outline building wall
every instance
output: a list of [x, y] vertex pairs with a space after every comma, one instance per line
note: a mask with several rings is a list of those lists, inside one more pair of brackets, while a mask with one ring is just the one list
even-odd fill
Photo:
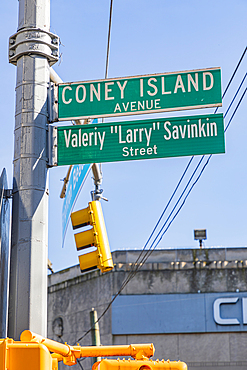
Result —
[[[166, 298], [168, 294], [173, 294], [176, 299], [187, 293], [188, 300], [193, 293], [196, 298], [198, 294], [206, 295], [226, 293], [226, 297], [241, 295], [247, 298], [247, 250], [243, 248], [213, 248], [207, 249], [186, 250], [182, 249], [172, 250], [155, 250], [148, 259], [121, 292], [121, 296], [133, 296], [162, 295]], [[130, 271], [141, 251], [119, 251], [113, 252], [114, 270], [103, 275], [97, 271], [82, 274], [78, 265], [48, 276], [48, 338], [73, 344], [79, 341], [80, 345], [91, 345], [91, 333], [85, 335], [90, 328], [90, 312], [92, 308], [96, 309], [99, 317], [103, 314], [114, 296], [120, 289], [123, 283], [130, 275]], [[156, 350], [154, 358], [184, 361], [194, 370], [229, 368], [239, 370], [246, 368], [247, 362], [247, 332], [244, 331], [247, 325], [217, 327], [216, 332], [177, 332], [153, 333], [149, 332], [150, 323], [146, 316], [142, 324], [143, 314], [139, 317], [139, 326], [143, 328], [143, 335], [123, 333], [112, 334], [112, 321], [116, 315], [114, 308], [118, 301], [117, 298], [113, 304], [99, 322], [101, 341], [102, 345], [141, 343], [154, 343]], [[90, 369], [92, 362], [90, 358], [80, 362], [84, 370]], [[238, 305], [223, 305], [230, 310], [230, 315], [234, 315]], [[120, 322], [129, 319], [123, 307]], [[238, 299], [239, 319], [243, 316], [240, 312], [242, 309]], [[150, 321], [158, 318], [151, 317]]]

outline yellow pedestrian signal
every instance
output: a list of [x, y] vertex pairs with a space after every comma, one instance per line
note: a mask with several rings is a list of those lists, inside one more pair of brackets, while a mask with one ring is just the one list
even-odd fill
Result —
[[101, 204], [98, 200], [90, 202], [87, 208], [71, 213], [71, 218], [73, 229], [75, 229], [89, 225], [93, 226], [88, 230], [75, 234], [75, 239], [77, 250], [81, 250], [86, 248], [95, 247], [94, 251], [84, 254], [79, 256], [80, 268], [82, 272], [86, 271], [91, 270], [97, 267], [104, 273], [113, 269], [113, 263], [108, 240]]
[[113, 360], [103, 359], [101, 362], [97, 362], [93, 365], [92, 370], [187, 370], [187, 365], [183, 362], [178, 361], [152, 360], [133, 360], [129, 359], [117, 360]]
[[9, 338], [5, 339], [0, 339], [0, 370], [57, 370], [57, 360], [53, 361], [49, 351], [45, 345], [38, 343], [30, 343], [16, 342], [12, 339]]

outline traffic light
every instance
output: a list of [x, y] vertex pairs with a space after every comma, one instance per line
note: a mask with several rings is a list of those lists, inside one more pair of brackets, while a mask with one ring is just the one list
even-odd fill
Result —
[[79, 256], [80, 268], [82, 272], [91, 270], [97, 267], [104, 273], [113, 269], [113, 263], [108, 240], [101, 204], [98, 200], [90, 202], [87, 208], [71, 213], [71, 218], [73, 229], [75, 229], [89, 225], [93, 226], [88, 230], [75, 234], [75, 239], [77, 250], [81, 250], [87, 248], [93, 247], [97, 248], [93, 251]]
[[102, 361], [94, 363], [92, 370], [187, 370], [187, 365], [183, 362], [178, 361], [152, 360], [135, 360], [127, 359], [119, 360], [121, 359], [113, 360], [103, 359]]
[[43, 344], [35, 343], [30, 343], [16, 342], [12, 339], [8, 338], [6, 339], [0, 339], [0, 370], [57, 370], [58, 368], [56, 359], [53, 359], [48, 350]]

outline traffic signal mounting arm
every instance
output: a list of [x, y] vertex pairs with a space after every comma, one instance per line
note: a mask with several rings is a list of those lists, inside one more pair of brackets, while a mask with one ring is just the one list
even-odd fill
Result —
[[70, 346], [67, 344], [62, 344], [58, 342], [43, 337], [28, 330], [25, 330], [21, 335], [21, 342], [37, 343], [42, 344], [46, 346], [50, 352], [53, 352], [52, 357], [57, 359], [58, 361], [62, 361], [67, 365], [75, 365], [78, 358], [87, 357], [98, 357], [100, 356], [104, 357], [109, 356], [130, 356], [135, 359], [141, 360], [142, 359], [147, 359], [153, 356], [155, 349], [153, 344], [139, 344], [112, 346], [94, 346], [82, 347], [78, 345], [76, 346]]

